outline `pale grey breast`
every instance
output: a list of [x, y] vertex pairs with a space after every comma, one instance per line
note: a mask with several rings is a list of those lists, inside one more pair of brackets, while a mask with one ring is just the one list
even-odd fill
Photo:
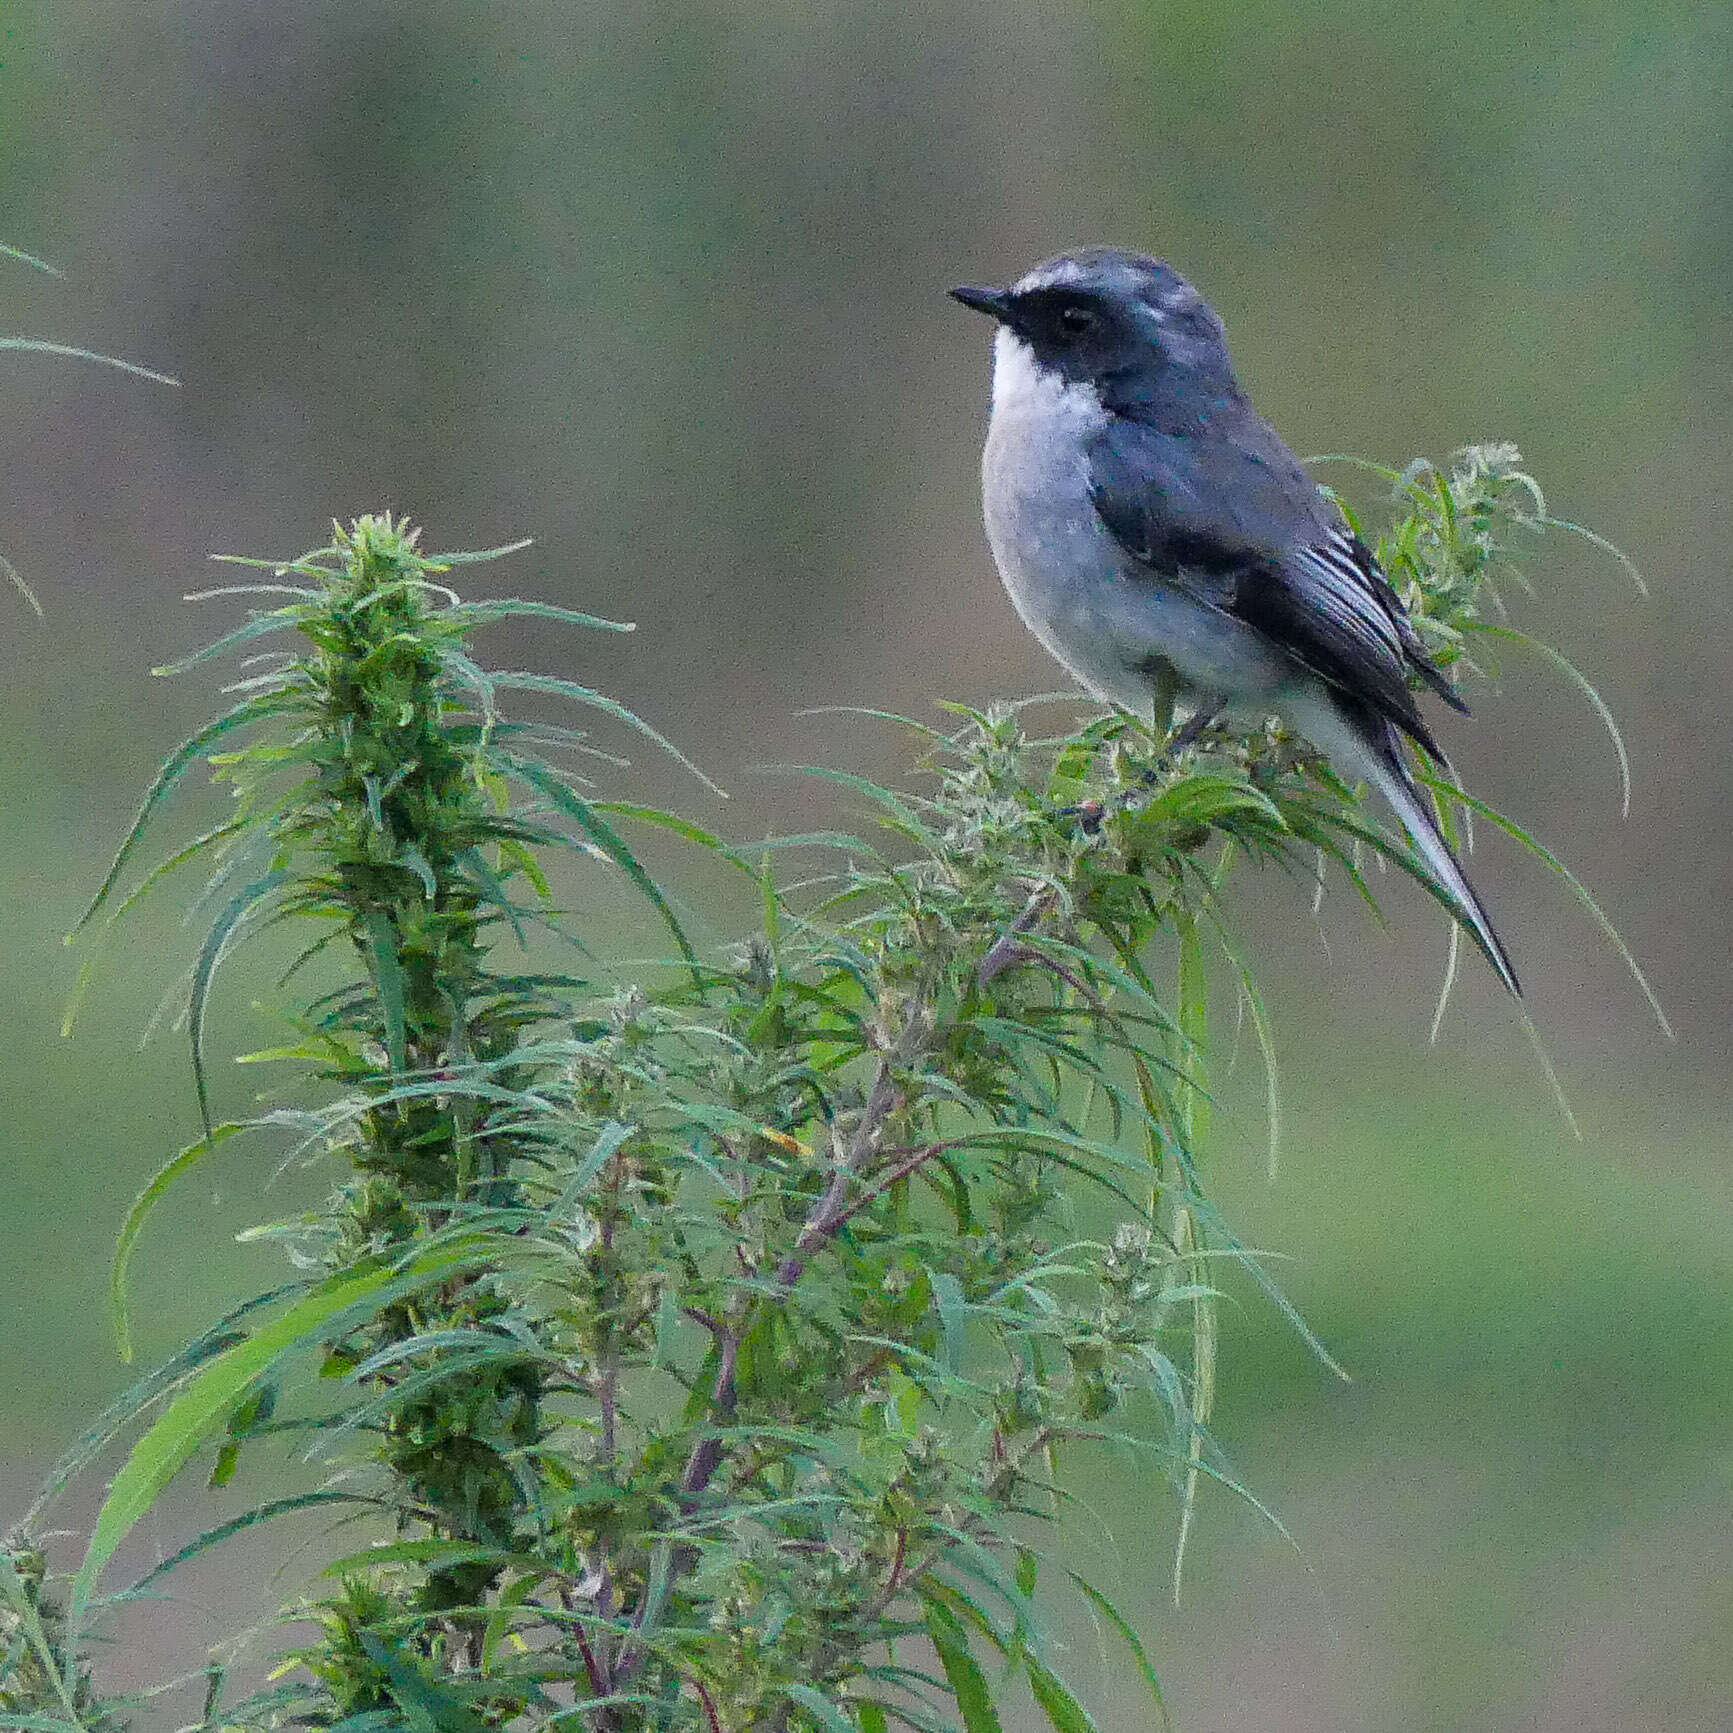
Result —
[[983, 459], [983, 502], [987, 535], [1004, 585], [1023, 621], [1056, 659], [1096, 695], [1146, 715], [1156, 699], [1207, 691], [1256, 706], [1268, 703], [1293, 670], [1246, 626], [1137, 564], [1103, 526], [1090, 495], [1086, 446], [1109, 422], [1095, 390], [1038, 367], [1026, 343], [1003, 328], [996, 335], [991, 419]]

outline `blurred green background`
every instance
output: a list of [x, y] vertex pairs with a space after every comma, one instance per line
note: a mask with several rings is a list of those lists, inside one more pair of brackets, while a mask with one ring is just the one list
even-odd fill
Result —
[[[1733, 10], [1722, 4], [1022, 0], [563, 4], [31, 2], [0, 7], [0, 239], [63, 265], [63, 281], [0, 260], [0, 330], [104, 348], [179, 375], [174, 391], [73, 362], [0, 355], [0, 542], [48, 610], [4, 609], [0, 854], [9, 917], [0, 1369], [0, 1523], [95, 1404], [122, 1383], [98, 1295], [125, 1200], [195, 1125], [183, 1045], [134, 1043], [189, 943], [169, 908], [117, 950], [73, 1040], [56, 1034], [78, 961], [58, 944], [155, 762], [213, 703], [212, 678], [152, 681], [146, 671], [233, 616], [181, 604], [214, 550], [289, 555], [323, 539], [330, 517], [389, 505], [424, 521], [435, 546], [537, 543], [479, 583], [639, 620], [631, 640], [501, 635], [495, 654], [599, 683], [689, 745], [736, 796], [727, 808], [648, 761], [624, 785], [742, 835], [839, 816], [832, 802], [753, 767], [816, 758], [886, 773], [909, 754], [895, 732], [798, 712], [833, 702], [906, 709], [1052, 688], [1056, 676], [1001, 597], [977, 524], [987, 333], [942, 294], [1078, 242], [1110, 240], [1171, 258], [1222, 310], [1246, 384], [1296, 448], [1403, 460], [1491, 436], [1520, 443], [1561, 515], [1589, 521], [1637, 557], [1653, 599], [1583, 544], [1547, 550], [1518, 622], [1575, 656], [1627, 725], [1637, 798], [1621, 823], [1611, 750], [1582, 701], [1542, 668], [1517, 664], [1446, 737], [1465, 777], [1576, 865], [1632, 942], [1680, 1031], [1667, 1045], [1610, 950], [1549, 874], [1490, 836], [1475, 857], [1585, 1135], [1565, 1129], [1511, 1007], [1473, 961], [1437, 1047], [1425, 1039], [1443, 943], [1436, 919], [1396, 888], [1387, 930], [1338, 893], [1315, 926], [1301, 886], [1243, 881], [1243, 937], [1269, 986], [1290, 1106], [1281, 1173], [1266, 1179], [1250, 1057], [1228, 1081], [1212, 1167], [1228, 1206], [1356, 1377], [1338, 1385], [1260, 1303], [1233, 1314], [1217, 1429], [1243, 1481], [1288, 1524], [1295, 1546], [1224, 1494], [1206, 1497], [1182, 1606], [1167, 1603], [1171, 1509], [1124, 1467], [1103, 1469], [1069, 1540], [1142, 1616], [1182, 1730], [1671, 1730], [1733, 1727], [1733, 1167], [1729, 1163], [1729, 548], [1733, 543]], [[142, 1353], [159, 1354], [276, 1265], [225, 1236], [295, 1200], [260, 1153], [231, 1155], [186, 1187], [140, 1248]], [[116, 1679], [194, 1663], [248, 1601], [276, 1598], [239, 1550], [129, 1632]], [[1119, 1672], [1095, 1673], [1074, 1632], [1105, 1730], [1148, 1724]], [[264, 984], [235, 982], [215, 1042], [233, 1051]]]

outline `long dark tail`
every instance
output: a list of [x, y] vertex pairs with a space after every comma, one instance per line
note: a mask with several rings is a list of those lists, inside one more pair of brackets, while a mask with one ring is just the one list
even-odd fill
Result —
[[1330, 725], [1305, 730], [1342, 770], [1371, 782], [1388, 802], [1426, 864], [1448, 893], [1461, 925], [1478, 946], [1512, 995], [1521, 998], [1522, 990], [1511, 959], [1477, 893], [1440, 830], [1434, 811], [1411, 771], [1401, 737], [1393, 723], [1367, 707], [1336, 701], [1328, 703]]

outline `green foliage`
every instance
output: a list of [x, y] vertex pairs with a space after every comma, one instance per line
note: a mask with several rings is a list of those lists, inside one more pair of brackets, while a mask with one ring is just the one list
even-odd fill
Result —
[[[117, 1313], [136, 1236], [173, 1179], [243, 1128], [335, 1168], [328, 1208], [273, 1228], [296, 1272], [142, 1385], [135, 1410], [161, 1406], [112, 1484], [60, 1625], [50, 1628], [37, 1577], [7, 1579], [21, 1707], [58, 1725], [102, 1723], [71, 1656], [120, 1539], [201, 1449], [226, 1485], [276, 1437], [333, 1466], [328, 1484], [225, 1521], [171, 1562], [279, 1515], [341, 1500], [372, 1523], [325, 1570], [329, 1592], [285, 1610], [317, 1631], [280, 1657], [267, 1690], [205, 1716], [208, 1725], [471, 1732], [492, 1727], [779, 1729], [998, 1728], [1001, 1683], [1016, 1676], [1058, 1733], [1091, 1727], [1044, 1626], [1032, 1541], [1064, 1506], [1068, 1473], [1099, 1450], [1134, 1451], [1171, 1481], [1188, 1515], [1200, 1475], [1222, 1474], [1208, 1439], [1220, 1267], [1237, 1264], [1286, 1306], [1204, 1196], [1197, 1158], [1208, 1115], [1209, 946], [1216, 937], [1267, 1048], [1262, 1001], [1222, 933], [1221, 895], [1236, 861], [1334, 862], [1360, 889], [1369, 846], [1450, 900], [1323, 764], [1280, 730], [1211, 734], [1177, 763], [1150, 727], [1121, 713], [1043, 734], [1030, 707], [951, 711], [904, 792], [826, 771], [872, 812], [872, 838], [824, 834], [743, 853], [687, 821], [595, 796], [574, 766], [598, 750], [569, 728], [507, 719], [498, 695], [517, 690], [576, 703], [666, 742], [589, 686], [484, 670], [468, 650], [476, 628], [515, 613], [607, 626], [534, 603], [463, 603], [403, 525], [370, 517], [244, 592], [274, 603], [180, 667], [281, 634], [222, 714], [169, 758], [90, 910], [124, 909], [168, 872], [204, 860], [215, 914], [193, 961], [186, 1009], [207, 1139], [167, 1163], [127, 1217], [116, 1265]], [[203, 1046], [212, 981], [243, 941], [287, 929], [337, 982], [299, 1006], [297, 1038], [270, 1054], [313, 1098], [240, 1127], [210, 1124]], [[1419, 471], [1385, 553], [1441, 648], [1461, 659], [1511, 511], [1510, 464], [1475, 455], [1450, 475]], [[548, 875], [559, 856], [624, 877], [666, 926], [679, 958], [629, 985], [539, 968], [529, 937], [561, 927]], [[700, 954], [626, 840], [635, 825], [668, 828], [756, 888], [761, 929], [725, 957]], [[233, 793], [232, 815], [120, 891], [159, 807], [202, 764]], [[1161, 1686], [1136, 1633], [1098, 1586], [1083, 1597], [1126, 1644], [1160, 1714]], [[107, 1424], [78, 1444], [58, 1485], [114, 1433]]]
[[113, 1733], [122, 1725], [93, 1692], [88, 1666], [73, 1659], [77, 1644], [68, 1640], [65, 1612], [46, 1591], [47, 1561], [41, 1546], [16, 1536], [0, 1550], [0, 1726], [38, 1730], [42, 1733]]

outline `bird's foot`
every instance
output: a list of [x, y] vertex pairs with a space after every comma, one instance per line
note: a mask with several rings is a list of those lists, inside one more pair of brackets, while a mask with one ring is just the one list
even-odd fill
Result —
[[1108, 801], [1092, 797], [1058, 809], [1057, 817], [1076, 819], [1086, 835], [1098, 835], [1107, 818], [1131, 809], [1166, 779], [1177, 762], [1221, 716], [1226, 701], [1213, 697], [1201, 699], [1183, 724], [1171, 734], [1156, 759], [1138, 770], [1135, 786], [1120, 791]]

